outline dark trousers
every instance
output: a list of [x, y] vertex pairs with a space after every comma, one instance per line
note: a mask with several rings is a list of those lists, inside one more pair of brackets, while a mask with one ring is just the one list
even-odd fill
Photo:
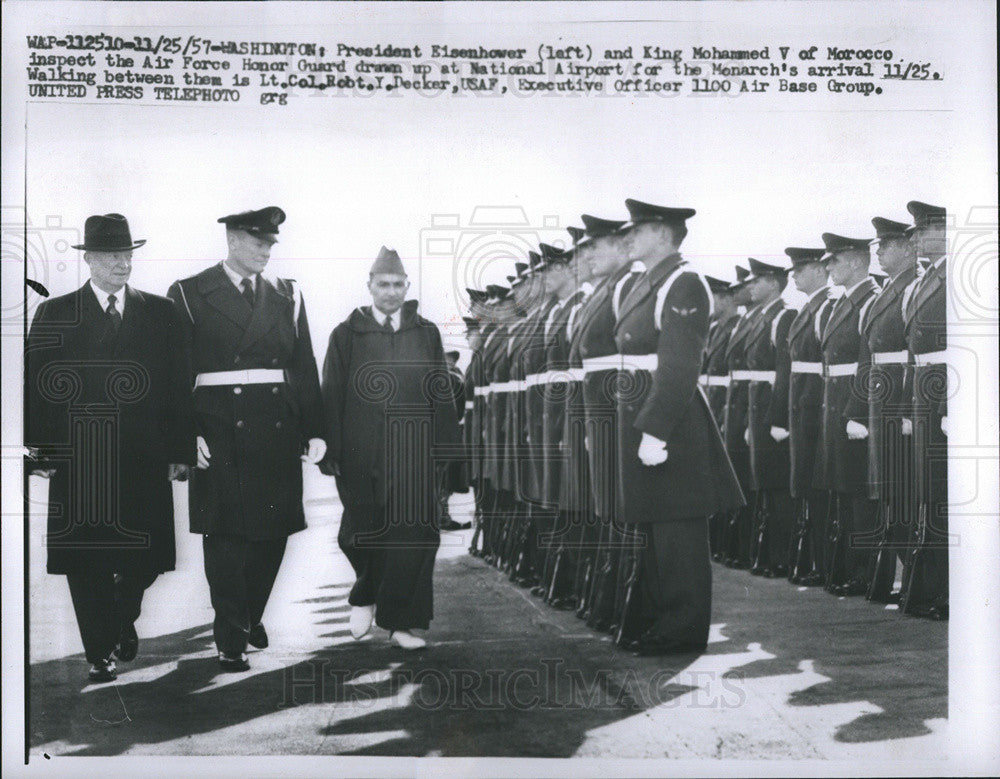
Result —
[[642, 584], [642, 611], [647, 637], [655, 643], [688, 645], [700, 647], [707, 645], [711, 615], [711, 590], [712, 584], [708, 520], [704, 516], [659, 523], [643, 523], [636, 526], [645, 537], [645, 542], [640, 544], [640, 580]]
[[344, 508], [337, 542], [351, 564], [357, 578], [347, 601], [353, 606], [376, 606], [375, 623], [387, 630], [427, 629], [433, 616], [433, 569], [440, 538], [436, 527], [432, 522], [419, 523], [390, 521], [390, 511], [387, 507], [374, 504], [347, 504]]
[[87, 661], [93, 664], [108, 658], [118, 643], [122, 626], [136, 621], [140, 615], [142, 599], [145, 591], [157, 577], [157, 572], [132, 572], [116, 575], [110, 572], [67, 573], [67, 580]]
[[219, 651], [229, 654], [243, 653], [247, 646], [250, 629], [260, 623], [286, 548], [287, 538], [252, 540], [242, 536], [222, 534], [203, 535], [204, 564], [215, 616], [213, 629], [215, 642]]
[[768, 525], [766, 535], [768, 543], [767, 558], [770, 568], [788, 569], [789, 564], [789, 545], [792, 532], [794, 509], [794, 503], [787, 489], [771, 489], [764, 491], [766, 495], [767, 521]]
[[836, 508], [837, 516], [844, 545], [844, 566], [843, 571], [846, 581], [867, 581], [869, 577], [869, 564], [873, 551], [872, 539], [876, 537], [877, 523], [877, 504], [864, 494], [852, 493], [839, 493]]

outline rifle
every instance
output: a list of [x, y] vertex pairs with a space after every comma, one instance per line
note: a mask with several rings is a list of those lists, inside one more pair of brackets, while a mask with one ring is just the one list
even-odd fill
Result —
[[843, 530], [840, 520], [840, 493], [832, 492], [827, 515], [832, 512], [832, 520], [828, 519], [829, 534], [827, 540], [827, 549], [829, 557], [826, 569], [826, 576], [825, 589], [829, 590], [845, 583], [845, 575], [844, 566], [845, 562]]
[[629, 573], [626, 581], [622, 609], [619, 615], [618, 625], [615, 635], [615, 643], [620, 646], [627, 645], [638, 639], [639, 627], [639, 594], [637, 590], [639, 583], [640, 566], [637, 545], [633, 545], [633, 548], [629, 550]]
[[901, 606], [903, 613], [911, 613], [915, 600], [915, 596], [923, 589], [924, 567], [927, 525], [927, 512], [928, 508], [926, 499], [921, 497], [914, 537], [914, 543], [908, 551], [906, 564], [904, 568], [903, 585], [902, 590], [903, 594]]
[[751, 574], [761, 575], [769, 566], [769, 558], [768, 549], [770, 528], [769, 524], [769, 493], [765, 490], [759, 490], [755, 508], [755, 533], [753, 539], [753, 550], [751, 554], [752, 563]]
[[880, 603], [889, 603], [895, 576], [895, 566], [896, 552], [890, 542], [891, 523], [890, 506], [887, 501], [881, 501], [880, 505], [883, 512], [883, 521], [879, 523], [878, 538], [875, 551], [870, 561], [870, 583], [866, 596], [868, 600]]
[[814, 551], [810, 542], [811, 530], [811, 518], [808, 498], [799, 498], [800, 506], [795, 531], [791, 537], [789, 553], [789, 559], [791, 563], [789, 574], [789, 581], [796, 584], [815, 570]]

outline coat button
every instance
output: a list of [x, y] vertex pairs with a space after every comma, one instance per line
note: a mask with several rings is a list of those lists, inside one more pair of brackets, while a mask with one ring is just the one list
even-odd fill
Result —
[[240, 361], [240, 356], [238, 355], [236, 357], [235, 355], [233, 362], [235, 363], [233, 364], [238, 364]]
[[238, 395], [242, 394], [242, 387], [238, 386], [237, 386], [233, 388], [233, 394]]
[[275, 426], [277, 429], [281, 429], [282, 427], [282, 421], [278, 420], [280, 421], [276, 421]]
[[236, 423], [236, 427], [240, 429], [244, 428], [245, 424], [243, 420], [238, 420]]
[[275, 387], [272, 387], [272, 394], [276, 395], [279, 393], [279, 389], [276, 385]]
[[272, 366], [274, 366], [278, 365], [278, 358], [272, 358], [271, 362]]
[[624, 335], [624, 340], [628, 341], [631, 340], [631, 334], [627, 332]]

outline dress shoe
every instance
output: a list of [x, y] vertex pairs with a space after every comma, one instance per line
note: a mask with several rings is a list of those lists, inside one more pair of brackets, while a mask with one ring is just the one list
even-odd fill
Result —
[[350, 633], [354, 639], [360, 639], [370, 631], [373, 622], [374, 614], [374, 606], [370, 605], [364, 606], [353, 606], [351, 609], [349, 623]]
[[536, 597], [544, 597], [547, 593], [547, 588], [541, 585], [542, 584], [538, 584], [530, 589], [530, 594]]
[[389, 637], [391, 641], [402, 648], [409, 650], [414, 650], [424, 648], [427, 642], [422, 638], [418, 637], [407, 631], [392, 631]]
[[907, 608], [905, 613], [910, 616], [937, 621], [943, 621], [948, 619], [948, 613], [946, 608], [931, 604], [920, 604], [922, 605], [912, 606]]
[[115, 656], [118, 660], [126, 662], [133, 660], [136, 656], [138, 647], [138, 637], [133, 623], [126, 623], [121, 628], [119, 641], [114, 651]]
[[824, 582], [824, 577], [815, 571], [804, 576], [799, 577], [795, 583], [799, 584], [800, 586], [811, 587], [821, 586]]
[[750, 568], [749, 573], [754, 576], [766, 576], [769, 569], [764, 566], [756, 565]]
[[637, 656], [657, 656], [683, 654], [698, 654], [704, 652], [706, 648], [706, 644], [697, 644], [686, 642], [666, 642], [649, 639], [645, 640], [641, 639], [634, 651]]
[[514, 583], [521, 588], [533, 588], [538, 584], [538, 580], [533, 577], [519, 576], [514, 579]]
[[725, 565], [728, 567], [741, 570], [750, 568], [752, 566], [747, 561], [738, 559], [730, 559], [725, 562]]
[[266, 649], [269, 645], [269, 641], [267, 633], [263, 625], [260, 623], [251, 628], [249, 634], [248, 643], [252, 646], [258, 649]]
[[218, 656], [219, 660], [220, 669], [225, 672], [243, 672], [249, 670], [250, 666], [246, 653], [233, 653], [219, 652]]
[[576, 598], [571, 596], [566, 596], [562, 597], [557, 597], [549, 601], [549, 605], [556, 609], [565, 611], [574, 610], [576, 607]]
[[117, 679], [116, 663], [113, 657], [110, 657], [93, 664], [88, 673], [89, 680], [96, 683], [104, 683], [114, 681]]
[[831, 591], [835, 594], [844, 597], [852, 597], [866, 594], [868, 589], [868, 582], [858, 579], [852, 579], [846, 583], [837, 587]]
[[724, 557], [722, 553], [713, 553], [711, 556], [712, 560], [716, 562], [722, 562], [724, 561]]
[[773, 565], [765, 570], [764, 575], [767, 578], [786, 578], [788, 574], [788, 570], [787, 566], [779, 565]]

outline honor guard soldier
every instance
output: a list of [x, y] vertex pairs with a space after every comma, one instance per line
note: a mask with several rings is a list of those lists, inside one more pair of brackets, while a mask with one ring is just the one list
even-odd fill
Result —
[[827, 553], [824, 565], [827, 591], [839, 595], [864, 595], [868, 588], [868, 563], [872, 549], [871, 541], [875, 527], [874, 505], [867, 493], [867, 442], [848, 435], [847, 424], [848, 405], [855, 390], [860, 342], [861, 313], [866, 304], [879, 288], [869, 274], [870, 256], [869, 239], [855, 239], [824, 232], [825, 260], [832, 284], [844, 287], [844, 294], [833, 303], [821, 339], [824, 369], [822, 483], [831, 493], [831, 521], [827, 541]]
[[477, 557], [482, 555], [482, 538], [484, 510], [486, 503], [486, 490], [483, 474], [485, 397], [483, 393], [486, 383], [484, 376], [484, 346], [496, 324], [489, 318], [489, 310], [486, 304], [488, 297], [486, 291], [467, 288], [471, 317], [466, 319], [467, 327], [471, 327], [470, 319], [477, 324], [475, 332], [467, 331], [467, 337], [472, 353], [467, 371], [467, 404], [469, 419], [467, 423], [472, 482], [475, 497], [474, 532], [470, 541], [469, 553]]
[[[707, 519], [716, 512], [738, 507], [744, 499], [703, 392], [698, 383], [711, 313], [711, 296], [704, 278], [689, 269], [677, 250], [687, 233], [686, 220], [695, 214], [693, 209], [665, 208], [627, 199], [631, 221], [626, 238], [630, 259], [643, 262], [647, 268], [621, 305], [615, 335], [623, 366], [634, 380], [618, 392], [618, 452], [624, 522], [635, 525], [641, 544], [638, 583], [642, 590], [641, 611], [635, 618], [639, 654], [660, 654], [704, 650], [708, 642], [711, 608], [711, 567]], [[628, 626], [633, 620], [627, 601], [622, 621]]]
[[796, 311], [785, 306], [781, 296], [787, 284], [787, 268], [749, 258], [751, 276], [749, 282], [752, 300], [759, 310], [746, 337], [746, 367], [750, 374], [748, 393], [747, 442], [749, 446], [753, 489], [756, 495], [755, 519], [756, 539], [752, 539], [756, 555], [750, 573], [770, 577], [785, 577], [788, 573], [788, 549], [791, 532], [792, 510], [789, 488], [789, 447], [787, 429], [772, 430], [769, 414], [777, 368], [788, 364], [787, 335]]
[[808, 586], [824, 584], [823, 558], [829, 498], [826, 489], [816, 489], [817, 449], [821, 442], [823, 390], [822, 355], [820, 340], [825, 319], [820, 314], [829, 314], [829, 286], [826, 266], [820, 260], [826, 250], [818, 248], [787, 247], [785, 251], [792, 263], [791, 275], [797, 290], [807, 296], [807, 301], [791, 322], [787, 337], [787, 361], [777, 365], [775, 383], [768, 418], [774, 435], [788, 434], [790, 463], [789, 492], [794, 502], [795, 523], [790, 544], [789, 561], [789, 578], [792, 583]]
[[[746, 569], [751, 567], [751, 544], [755, 499], [747, 434], [750, 378], [746, 365], [746, 339], [760, 310], [750, 299], [749, 271], [744, 271], [743, 279], [736, 285], [734, 293], [738, 304], [747, 308], [732, 330], [725, 352], [725, 360], [729, 370], [729, 385], [727, 389], [723, 434], [727, 452], [747, 501], [746, 505], [739, 507], [729, 517], [725, 546], [725, 564], [730, 567]], [[736, 267], [738, 279], [743, 269]]]
[[139, 649], [136, 628], [144, 594], [160, 574], [175, 568], [174, 509], [170, 481], [187, 479], [189, 466], [195, 463], [195, 431], [182, 336], [183, 327], [171, 301], [129, 286], [133, 251], [147, 242], [132, 239], [127, 219], [120, 213], [90, 216], [85, 223], [83, 244], [72, 247], [83, 251], [90, 278], [79, 290], [42, 301], [34, 315], [25, 347], [25, 443], [32, 458], [25, 464], [30, 473], [48, 480], [47, 573], [65, 575], [92, 683], [111, 682], [117, 678], [116, 661], [133, 661]]
[[464, 403], [462, 427], [463, 439], [466, 449], [466, 462], [468, 470], [469, 485], [472, 490], [474, 503], [473, 522], [478, 526], [481, 498], [481, 491], [479, 481], [479, 440], [475, 408], [475, 388], [477, 384], [477, 376], [481, 370], [481, 349], [483, 337], [478, 316], [463, 316], [466, 343], [470, 351], [470, 359], [463, 376], [464, 386]]
[[947, 619], [949, 614], [947, 436], [948, 363], [947, 336], [946, 266], [947, 262], [946, 209], [912, 200], [906, 207], [915, 220], [912, 236], [919, 259], [923, 257], [927, 267], [922, 277], [912, 284], [904, 298], [903, 309], [908, 343], [913, 363], [912, 377], [908, 385], [912, 390], [911, 430], [916, 484], [916, 501], [919, 508], [916, 537], [909, 553], [904, 578], [905, 600], [902, 606], [904, 613], [936, 620]]
[[[726, 350], [732, 330], [739, 319], [735, 296], [728, 281], [706, 276], [713, 299], [713, 312], [702, 370], [701, 381], [715, 419], [721, 432], [723, 426], [727, 391], [729, 383], [729, 370], [725, 360]], [[721, 512], [712, 516], [710, 537], [713, 560], [722, 561], [725, 556], [725, 536], [729, 518], [727, 513]]]
[[173, 283], [168, 293], [180, 312], [193, 373], [193, 400], [198, 425], [197, 448], [198, 465], [192, 475], [190, 491], [190, 531], [203, 534], [204, 562], [215, 614], [214, 635], [223, 671], [241, 671], [250, 667], [245, 652], [248, 643], [260, 649], [269, 644], [261, 619], [284, 553], [288, 536], [305, 528], [302, 500], [302, 462], [318, 463], [325, 453], [323, 413], [317, 369], [301, 293], [293, 280], [262, 276], [286, 213], [273, 206], [219, 218], [226, 228], [228, 259], [194, 276]]
[[621, 231], [626, 222], [599, 218], [584, 214], [582, 218], [587, 236], [577, 245], [578, 261], [589, 263], [595, 289], [574, 319], [570, 358], [571, 364], [582, 366], [583, 375], [582, 386], [586, 429], [584, 445], [586, 450], [593, 510], [600, 525], [600, 537], [584, 616], [589, 627], [605, 632], [616, 626], [616, 597], [619, 592], [620, 561], [626, 538], [617, 507], [617, 416], [615, 388], [621, 367], [614, 336], [615, 313], [644, 268], [630, 266]]
[[[454, 493], [468, 493], [470, 484], [469, 468], [467, 458], [463, 456], [450, 462], [447, 467], [441, 469], [443, 482], [439, 497], [439, 511], [438, 526], [441, 531], [451, 531], [468, 529], [472, 523], [454, 521], [450, 514], [449, 505], [450, 495]], [[464, 447], [466, 439], [465, 422], [466, 400], [466, 386], [465, 375], [457, 366], [460, 356], [459, 350], [451, 350], [444, 353], [448, 369], [452, 395], [454, 399], [456, 419], [458, 420], [461, 439]]]
[[859, 353], [856, 391], [852, 394], [847, 413], [850, 436], [856, 439], [866, 438], [868, 442], [869, 497], [877, 502], [878, 533], [876, 548], [873, 558], [867, 598], [877, 602], [898, 602], [899, 594], [891, 592], [896, 576], [896, 563], [908, 541], [918, 506], [911, 504], [912, 462], [908, 439], [902, 435], [902, 421], [909, 412], [909, 401], [904, 396], [904, 379], [909, 360], [901, 305], [904, 291], [917, 278], [916, 252], [907, 232], [908, 225], [876, 216], [872, 221], [877, 237], [873, 242], [880, 267], [889, 279], [883, 289], [870, 299], [861, 321], [861, 341]]

